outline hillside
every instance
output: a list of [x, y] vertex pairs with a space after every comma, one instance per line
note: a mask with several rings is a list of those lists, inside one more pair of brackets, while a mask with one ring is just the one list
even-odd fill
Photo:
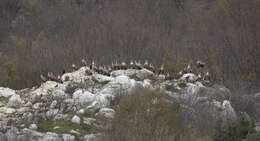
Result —
[[[232, 96], [231, 91], [224, 86], [213, 83], [205, 79], [201, 79], [196, 75], [192, 73], [187, 73], [182, 75], [175, 79], [165, 79], [165, 74], [158, 75], [147, 69], [136, 69], [116, 70], [111, 72], [109, 77], [92, 70], [88, 66], [84, 66], [75, 71], [66, 73], [61, 76], [61, 82], [49, 81], [44, 82], [38, 87], [28, 88], [21, 90], [14, 90], [7, 88], [0, 87], [0, 141], [84, 141], [109, 140], [110, 135], [111, 125], [116, 126], [120, 129], [112, 133], [121, 133], [115, 135], [113, 140], [119, 140], [128, 136], [135, 137], [127, 132], [122, 132], [129, 129], [145, 122], [143, 121], [137, 124], [131, 123], [131, 127], [126, 126], [119, 128], [124, 123], [123, 118], [131, 115], [131, 106], [138, 106], [133, 109], [137, 114], [146, 113], [149, 119], [154, 122], [159, 121], [158, 125], [163, 125], [165, 120], [174, 119], [180, 119], [179, 123], [174, 122], [174, 127], [178, 125], [177, 129], [182, 128], [186, 131], [178, 135], [183, 138], [182, 140], [192, 139], [189, 133], [198, 138], [203, 135], [211, 135], [216, 125], [216, 121], [220, 119], [224, 121], [233, 120], [237, 119], [239, 112], [234, 109], [230, 100]], [[159, 117], [169, 116], [162, 120], [155, 115], [144, 112], [148, 110], [154, 111], [153, 105], [163, 108], [163, 107], [174, 104], [180, 105], [178, 112], [173, 109], [164, 113], [159, 109]], [[161, 130], [167, 128], [168, 121], [165, 126], [153, 127], [151, 131], [163, 131], [161, 135], [151, 135], [151, 139], [157, 140], [163, 137], [168, 137], [168, 133], [164, 135], [165, 131]], [[129, 114], [122, 112], [123, 107], [127, 108]], [[149, 139], [141, 134], [139, 140]], [[259, 94], [256, 94], [256, 101], [259, 105]], [[197, 135], [193, 134], [194, 130], [198, 130]], [[118, 125], [113, 122], [123, 122]], [[147, 126], [144, 123], [140, 128]], [[143, 107], [146, 102], [147, 107]], [[153, 117], [158, 120], [153, 121]], [[191, 124], [194, 129], [190, 129]], [[133, 120], [138, 121], [135, 117]]]
[[148, 59], [158, 67], [162, 62], [167, 63], [174, 68], [170, 71], [178, 72], [182, 69], [184, 65], [190, 64], [192, 60], [203, 60], [208, 64], [208, 68], [215, 80], [224, 84], [232, 90], [242, 94], [248, 93], [252, 94], [259, 91], [260, 65], [259, 30], [260, 0], [146, 0], [45, 0], [0, 0], [0, 55], [0, 75], [4, 76], [8, 74], [8, 76], [0, 80], [0, 85], [15, 89], [19, 89], [40, 85], [40, 80], [39, 75], [49, 72], [59, 73], [73, 63], [80, 62], [81, 58], [108, 65], [112, 60], [129, 61], [132, 59], [143, 60]]

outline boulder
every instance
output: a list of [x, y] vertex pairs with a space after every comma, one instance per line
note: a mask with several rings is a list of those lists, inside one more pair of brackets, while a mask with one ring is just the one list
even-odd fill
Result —
[[97, 116], [100, 116], [110, 119], [114, 118], [115, 112], [113, 109], [109, 108], [102, 108], [102, 110], [101, 108], [97, 114]]
[[260, 103], [260, 93], [256, 93], [255, 95], [254, 93], [254, 98], [257, 103]]
[[0, 87], [0, 97], [9, 97], [16, 94], [15, 90], [13, 90], [9, 88]]
[[17, 111], [13, 108], [1, 107], [0, 108], [0, 113], [11, 114], [15, 113]]
[[75, 114], [71, 120], [72, 123], [79, 124], [81, 123], [81, 121], [80, 117], [79, 117], [76, 115]]
[[90, 126], [94, 124], [93, 123], [97, 122], [96, 121], [96, 119], [92, 118], [83, 118], [83, 123]]
[[16, 95], [16, 93], [14, 96], [13, 94], [9, 100], [8, 105], [10, 107], [14, 107], [15, 108], [21, 106], [23, 102], [22, 101], [20, 97], [20, 95]]
[[134, 76], [139, 70], [132, 69], [129, 69], [125, 70], [118, 70], [111, 72], [111, 76], [115, 77], [123, 75], [130, 77]]
[[55, 118], [56, 114], [57, 115], [59, 111], [59, 109], [49, 109], [46, 113], [46, 117], [47, 119], [51, 119]]
[[73, 99], [75, 102], [75, 103], [79, 109], [82, 108], [83, 108], [90, 105], [91, 103], [95, 101], [95, 98], [96, 96], [88, 91], [82, 90], [77, 90], [77, 91], [73, 93]]
[[105, 84], [111, 81], [112, 79], [113, 81], [113, 78], [108, 76], [101, 75], [101, 74], [96, 73], [92, 75], [92, 80], [95, 82], [97, 82], [101, 84]]
[[62, 134], [62, 141], [75, 141], [75, 136], [68, 134]]
[[136, 72], [135, 77], [139, 80], [150, 79], [154, 77], [154, 73], [152, 71], [145, 69], [141, 69], [143, 70], [137, 71], [137, 74]]
[[190, 83], [196, 82], [198, 78], [195, 74], [191, 73], [187, 73], [183, 75], [180, 79], [181, 80], [183, 80], [187, 82], [192, 82]]
[[89, 69], [88, 67], [82, 67], [78, 70], [73, 72], [67, 73], [66, 72], [63, 76], [62, 74], [61, 80], [64, 82], [69, 81], [80, 83], [80, 82], [84, 82], [86, 80], [90, 80], [91, 78], [91, 76], [86, 75], [86, 70], [90, 70]]
[[83, 141], [96, 141], [96, 135], [94, 134], [87, 134], [89, 135], [85, 135], [83, 138]]
[[35, 124], [31, 124], [29, 127], [29, 129], [33, 130], [37, 130], [38, 128], [39, 127]]

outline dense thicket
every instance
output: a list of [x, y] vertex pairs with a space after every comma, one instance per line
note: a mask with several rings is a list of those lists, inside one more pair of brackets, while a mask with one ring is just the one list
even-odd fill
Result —
[[[231, 88], [242, 88], [251, 91], [260, 86], [260, 60], [258, 56], [260, 52], [259, 42], [260, 38], [259, 34], [260, 24], [259, 16], [260, 14], [260, 0], [251, 0], [247, 1], [243, 0], [0, 0], [0, 52], [2, 52], [0, 73], [2, 82], [1, 85], [17, 88], [28, 87], [39, 83], [39, 77], [40, 73], [46, 74], [49, 71], [57, 73], [74, 63], [79, 64], [81, 58], [87, 56], [89, 63], [92, 59], [101, 64], [110, 64], [112, 60], [147, 59], [158, 66], [163, 61], [168, 61], [175, 71], [179, 71], [181, 64], [199, 59], [205, 61], [209, 69], [217, 80], [221, 81]], [[10, 64], [13, 73], [9, 73], [10, 66], [2, 65], [6, 62]], [[15, 73], [19, 77], [12, 76]]]

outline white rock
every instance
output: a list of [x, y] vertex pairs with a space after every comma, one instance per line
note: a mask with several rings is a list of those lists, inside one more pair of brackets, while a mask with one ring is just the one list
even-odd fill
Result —
[[60, 109], [51, 109], [47, 111], [46, 114], [46, 118], [51, 119], [52, 119], [58, 114], [59, 110]]
[[35, 124], [31, 124], [29, 127], [29, 129], [33, 130], [37, 130], [38, 128], [39, 127]]
[[31, 109], [28, 107], [21, 107], [18, 109], [16, 109], [18, 114], [22, 114], [27, 112]]
[[165, 80], [166, 76], [161, 74], [158, 76], [159, 81], [160, 80]]
[[87, 69], [90, 69], [87, 67], [82, 67], [78, 70], [70, 73], [65, 73], [64, 76], [63, 74], [61, 78], [64, 83], [66, 80], [66, 78], [69, 78], [69, 81], [76, 82], [81, 83], [79, 82], [84, 82], [86, 80], [90, 80], [91, 78], [92, 77], [85, 74], [87, 73], [85, 73]]
[[154, 77], [154, 73], [149, 70], [145, 69], [141, 69], [143, 70], [137, 71], [136, 76], [138, 79], [143, 80], [147, 78], [151, 78]]
[[114, 118], [115, 112], [113, 109], [109, 108], [104, 108], [100, 109], [100, 110], [97, 114], [99, 117], [100, 115], [106, 117], [104, 118], [109, 118], [110, 119]]
[[224, 103], [222, 105], [223, 111], [223, 116], [231, 119], [236, 119], [237, 115], [236, 117], [236, 112], [235, 111], [231, 105], [230, 101], [226, 100], [222, 102]]
[[97, 82], [100, 83], [104, 84], [109, 82], [114, 79], [114, 78], [107, 76], [106, 76], [99, 74], [96, 73], [92, 75], [92, 79]]
[[40, 103], [35, 103], [32, 108], [38, 110], [36, 109], [40, 109], [40, 107], [44, 104]]
[[50, 108], [53, 109], [56, 107], [57, 103], [57, 101], [55, 100], [51, 103]]
[[75, 114], [71, 120], [71, 122], [76, 124], [80, 124], [81, 120], [80, 117], [79, 117], [76, 115]]
[[10, 107], [18, 107], [22, 105], [22, 101], [20, 97], [20, 95], [16, 95], [16, 94], [12, 96], [11, 97], [9, 100], [8, 105]]
[[138, 71], [139, 70], [132, 69], [129, 69], [125, 70], [118, 70], [111, 72], [111, 76], [116, 77], [122, 75], [124, 75], [130, 77], [135, 75]]
[[96, 135], [94, 134], [87, 134], [89, 135], [85, 135], [83, 139], [83, 141], [95, 141], [96, 139]]
[[75, 136], [68, 134], [62, 134], [62, 137], [63, 141], [75, 141]]
[[58, 126], [56, 126], [52, 129], [56, 130], [54, 129], [59, 129], [61, 127]]
[[254, 93], [254, 97], [257, 102], [260, 103], [260, 93], [256, 93], [255, 95]]
[[129, 92], [135, 87], [136, 83], [136, 81], [131, 79], [127, 76], [126, 76], [123, 75], [119, 76], [115, 78], [110, 82], [104, 86], [104, 90], [103, 88], [99, 93], [106, 94], [113, 94], [114, 91], [118, 91], [118, 90], [120, 91]]
[[81, 109], [76, 113], [80, 114], [84, 114], [85, 112], [85, 110], [83, 109]]
[[96, 120], [97, 119], [91, 118], [83, 118], [83, 123], [88, 125], [92, 125]]
[[68, 117], [68, 115], [66, 114], [57, 114], [54, 118], [54, 120], [64, 119]]
[[0, 97], [3, 97], [1, 96], [5, 97], [9, 97], [16, 94], [15, 90], [13, 90], [9, 88], [0, 87]]
[[194, 82], [199, 78], [194, 74], [192, 73], [187, 73], [185, 74], [179, 79], [182, 80], [193, 83]]
[[31, 106], [32, 106], [32, 104], [29, 100], [24, 106], [28, 107]]
[[11, 114], [15, 113], [17, 111], [13, 108], [1, 107], [0, 109], [0, 113]]
[[70, 133], [75, 134], [81, 135], [79, 134], [81, 133], [75, 130], [71, 130]]
[[81, 90], [77, 90], [77, 91], [73, 93], [73, 98], [77, 107], [82, 108], [83, 108], [89, 105], [94, 101], [96, 96], [93, 94], [87, 91]]

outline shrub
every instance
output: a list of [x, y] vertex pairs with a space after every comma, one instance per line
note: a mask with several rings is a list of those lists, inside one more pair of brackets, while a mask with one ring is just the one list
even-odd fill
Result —
[[238, 119], [234, 121], [229, 122], [223, 125], [222, 124], [220, 120], [216, 128], [216, 132], [213, 138], [213, 141], [242, 141], [248, 137], [249, 139], [254, 138], [255, 138], [253, 134], [256, 132], [254, 128], [254, 124], [251, 120], [247, 119], [245, 115], [241, 114], [239, 114]]
[[131, 140], [140, 141], [161, 141], [176, 140], [180, 133], [179, 104], [176, 102], [170, 102], [165, 99], [161, 93], [144, 90], [140, 90], [133, 93], [128, 97], [121, 99], [111, 126], [106, 133], [109, 139], [115, 141], [120, 141], [122, 140], [127, 141]]

